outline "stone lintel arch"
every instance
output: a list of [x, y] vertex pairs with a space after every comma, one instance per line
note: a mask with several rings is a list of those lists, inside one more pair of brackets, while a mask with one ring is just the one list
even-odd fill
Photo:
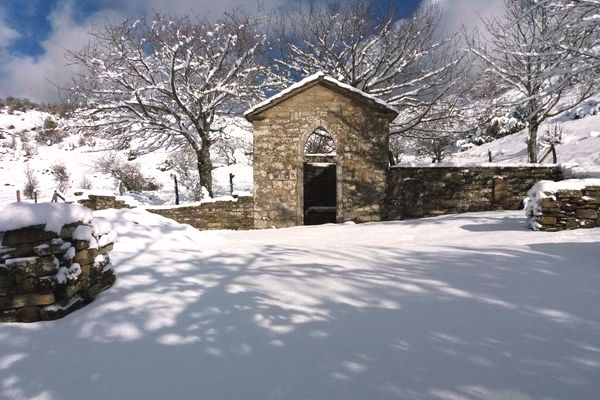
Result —
[[305, 152], [305, 147], [309, 138], [313, 135], [316, 130], [320, 128], [324, 130], [332, 137], [335, 144], [336, 151], [335, 155], [336, 171], [336, 221], [343, 221], [343, 208], [342, 203], [343, 189], [342, 178], [343, 180], [342, 165], [340, 161], [340, 155], [343, 154], [343, 148], [340, 142], [340, 135], [333, 130], [329, 128], [327, 122], [321, 118], [310, 122], [305, 129], [298, 142], [297, 155], [297, 169], [298, 173], [297, 178], [297, 200], [298, 204], [297, 225], [304, 225], [304, 164], [306, 160]]

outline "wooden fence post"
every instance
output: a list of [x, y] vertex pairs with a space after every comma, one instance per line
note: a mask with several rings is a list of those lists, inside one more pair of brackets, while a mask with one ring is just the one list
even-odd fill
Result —
[[17, 202], [21, 202], [21, 195], [20, 190], [17, 190], [16, 193]]

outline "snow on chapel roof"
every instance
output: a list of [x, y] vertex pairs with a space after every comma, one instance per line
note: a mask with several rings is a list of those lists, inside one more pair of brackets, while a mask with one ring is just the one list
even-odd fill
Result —
[[292, 96], [299, 91], [307, 87], [309, 87], [319, 82], [324, 82], [334, 87], [361, 97], [370, 103], [396, 115], [399, 112], [392, 106], [386, 102], [376, 97], [362, 91], [350, 85], [341, 82], [327, 75], [324, 72], [320, 71], [305, 78], [267, 99], [259, 103], [246, 111], [243, 115], [249, 120], [254, 116], [271, 107]]

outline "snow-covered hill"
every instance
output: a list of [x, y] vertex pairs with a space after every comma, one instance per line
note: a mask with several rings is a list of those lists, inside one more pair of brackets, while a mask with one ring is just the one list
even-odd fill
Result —
[[[555, 145], [558, 162], [565, 163], [574, 163], [583, 166], [600, 166], [600, 114], [582, 119], [563, 123], [564, 134], [561, 142]], [[450, 161], [484, 162], [488, 160], [488, 150], [492, 150], [493, 162], [506, 162], [514, 163], [527, 162], [527, 131], [523, 130], [517, 133], [474, 148], [467, 151], [454, 154]], [[550, 156], [544, 162], [551, 162]]]
[[[560, 142], [555, 145], [558, 163], [577, 164], [582, 167], [600, 167], [600, 115], [594, 115], [588, 112], [579, 113], [577, 109], [574, 113], [560, 117], [556, 120], [542, 126], [539, 132], [541, 137], [547, 129], [554, 130], [558, 123], [562, 132]], [[469, 150], [455, 154], [446, 161], [453, 162], [486, 162], [488, 158], [488, 151], [492, 152], [493, 162], [502, 163], [520, 163], [527, 162], [527, 129], [519, 132], [473, 148]], [[548, 156], [543, 163], [552, 163], [552, 157]], [[540, 156], [544, 153], [543, 147]]]
[[[70, 176], [70, 187], [65, 194], [70, 195], [82, 189], [84, 179], [91, 181], [91, 189], [95, 191], [107, 191], [118, 194], [117, 182], [110, 176], [100, 172], [96, 166], [96, 161], [116, 152], [107, 150], [109, 143], [98, 139], [73, 135], [68, 136], [59, 143], [50, 145], [37, 142], [34, 138], [42, 128], [45, 119], [49, 117], [61, 123], [60, 118], [47, 113], [33, 110], [9, 114], [6, 109], [0, 110], [0, 208], [16, 200], [16, 190], [23, 192], [25, 180], [25, 170], [29, 167], [39, 181], [39, 201], [50, 201], [57, 184], [50, 170], [52, 165], [63, 163]], [[175, 194], [172, 175], [174, 170], [164, 168], [167, 160], [178, 155], [164, 151], [140, 156], [128, 162], [139, 165], [144, 175], [155, 180], [161, 187], [159, 191], [139, 194], [130, 193], [132, 201], [144, 204], [174, 204]], [[217, 168], [213, 171], [215, 196], [229, 195], [229, 174], [234, 173], [234, 191], [239, 192], [248, 192], [252, 190], [252, 168], [244, 154], [237, 154], [237, 164], [227, 166], [220, 157], [215, 156], [214, 163]], [[239, 127], [231, 125], [231, 134], [248, 139], [250, 133]], [[118, 151], [116, 156], [127, 161], [128, 151]], [[184, 186], [180, 185], [180, 197], [185, 202], [187, 192]]]

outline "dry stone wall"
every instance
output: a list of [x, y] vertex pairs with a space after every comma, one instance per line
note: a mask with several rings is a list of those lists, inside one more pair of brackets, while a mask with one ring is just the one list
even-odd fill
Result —
[[236, 230], [241, 229], [253, 229], [254, 225], [254, 205], [253, 198], [249, 196], [241, 196], [235, 200], [207, 202], [192, 206], [174, 206], [170, 208], [148, 208], [147, 211], [172, 219], [180, 223], [188, 224], [198, 229], [205, 230], [228, 229]]
[[[534, 186], [531, 193], [527, 210], [527, 214], [531, 228], [535, 230], [546, 231], [557, 231], [575, 229], [600, 227], [600, 179], [595, 179], [593, 184], [584, 184], [579, 188], [573, 187], [561, 189], [553, 190], [543, 190], [537, 191]], [[556, 186], [560, 187], [561, 181]]]
[[392, 167], [388, 173], [387, 204], [387, 220], [427, 217], [455, 213], [494, 210], [499, 209], [515, 210], [520, 209], [530, 187], [540, 180], [559, 180], [561, 175], [559, 167], [525, 166], [493, 166], [459, 167]]
[[132, 208], [125, 201], [117, 199], [116, 196], [104, 195], [96, 195], [90, 194], [88, 198], [79, 200], [77, 202], [82, 205], [93, 210], [115, 209]]
[[89, 303], [102, 291], [110, 287], [115, 281], [115, 276], [109, 256], [115, 236], [113, 232], [99, 230], [98, 225], [77, 222], [63, 226], [59, 234], [46, 230], [44, 225], [30, 226], [0, 233], [0, 322], [29, 322], [58, 319]]

